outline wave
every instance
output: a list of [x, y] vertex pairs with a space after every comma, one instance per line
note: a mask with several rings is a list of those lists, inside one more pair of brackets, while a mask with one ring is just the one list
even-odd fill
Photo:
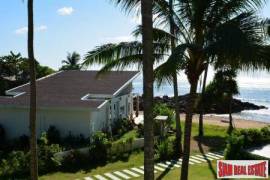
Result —
[[236, 99], [247, 102], [253, 101], [251, 102], [259, 102], [270, 103], [270, 99], [260, 99], [246, 98], [236, 97]]

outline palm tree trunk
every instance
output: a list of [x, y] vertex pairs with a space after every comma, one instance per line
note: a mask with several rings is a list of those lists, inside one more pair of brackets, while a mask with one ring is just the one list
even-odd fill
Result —
[[229, 127], [228, 132], [230, 135], [233, 130], [233, 125], [232, 110], [232, 103], [233, 99], [231, 96], [229, 104]]
[[31, 162], [30, 169], [31, 179], [33, 180], [37, 180], [38, 178], [38, 167], [37, 152], [37, 148], [36, 127], [36, 75], [35, 68], [34, 47], [34, 33], [33, 12], [33, 0], [28, 0], [28, 55], [29, 59], [30, 77], [30, 110], [29, 114], [30, 120], [29, 125], [30, 123], [30, 142]]
[[176, 144], [177, 152], [176, 152], [178, 157], [181, 157], [183, 152], [182, 151], [182, 132], [180, 118], [180, 109], [178, 97], [178, 88], [177, 75], [175, 72], [173, 79], [174, 93], [175, 109], [175, 113], [176, 129]]
[[[173, 82], [174, 94], [175, 112], [176, 130], [176, 152], [178, 157], [181, 157], [182, 153], [182, 142], [181, 144], [182, 138], [182, 133], [180, 119], [180, 107], [178, 97], [178, 87], [177, 72], [175, 72], [173, 76]], [[170, 33], [173, 35], [175, 35], [175, 28], [173, 22], [173, 18], [172, 14], [173, 10], [173, 0], [169, 0], [170, 9], [171, 13], [170, 22]], [[172, 52], [175, 48], [175, 40], [172, 36], [171, 41], [171, 50]]]
[[199, 123], [199, 136], [202, 137], [204, 136], [203, 123], [204, 107], [204, 103], [205, 99], [204, 99], [206, 84], [208, 72], [209, 64], [207, 64], [207, 66], [205, 70], [203, 82], [203, 84], [201, 96], [202, 99], [200, 107]]
[[144, 120], [144, 180], [154, 180], [154, 132], [153, 105], [153, 66], [154, 59], [153, 54], [153, 27], [152, 12], [153, 0], [141, 0], [142, 18], [142, 32], [143, 38], [142, 36], [143, 46], [143, 80], [144, 88], [143, 86]]
[[188, 178], [189, 161], [190, 151], [191, 130], [192, 126], [192, 119], [195, 102], [198, 80], [191, 82], [191, 84], [189, 98], [189, 100], [186, 109], [185, 129], [184, 136], [184, 146], [183, 159], [181, 171], [181, 180], [187, 180]]

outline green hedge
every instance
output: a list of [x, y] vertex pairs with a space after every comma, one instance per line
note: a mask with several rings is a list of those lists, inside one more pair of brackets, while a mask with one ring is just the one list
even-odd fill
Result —
[[262, 146], [262, 145], [270, 143], [270, 126], [259, 129], [248, 129], [236, 130], [228, 137], [225, 152], [225, 158], [231, 160], [235, 160], [251, 158], [250, 154], [246, 152], [246, 148], [247, 149], [254, 147]]

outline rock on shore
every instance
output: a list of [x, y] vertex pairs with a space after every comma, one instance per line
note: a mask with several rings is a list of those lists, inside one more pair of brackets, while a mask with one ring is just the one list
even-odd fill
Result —
[[[246, 102], [241, 102], [243, 101], [237, 99], [233, 99], [232, 106], [232, 113], [236, 113], [240, 112], [244, 110], [253, 110], [266, 109], [266, 107], [264, 106], [259, 106], [252, 103]], [[217, 102], [215, 103], [214, 103], [209, 107], [206, 108], [205, 111], [206, 114], [227, 114], [229, 109], [229, 105], [227, 104]], [[173, 108], [174, 106], [174, 101], [173, 97], [164, 96], [162, 97], [155, 97], [154, 100], [155, 103], [164, 103]], [[180, 111], [181, 113], [185, 112], [185, 107], [187, 103], [188, 99], [188, 95], [182, 95], [184, 96], [179, 96]], [[139, 98], [139, 107], [140, 111], [143, 111], [143, 100], [141, 96]], [[134, 98], [134, 109], [136, 109], [136, 98]], [[195, 110], [196, 113], [198, 113], [197, 107]]]

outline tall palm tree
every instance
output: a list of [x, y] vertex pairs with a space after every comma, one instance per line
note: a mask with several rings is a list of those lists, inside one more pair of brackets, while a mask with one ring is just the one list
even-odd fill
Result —
[[201, 103], [199, 107], [200, 114], [199, 115], [199, 137], [203, 137], [204, 135], [203, 120], [204, 110], [204, 106], [203, 102], [204, 103], [206, 99], [205, 98], [205, 94], [206, 84], [208, 72], [209, 67], [209, 63], [208, 62], [204, 71], [203, 81], [201, 95]]
[[33, 0], [28, 0], [28, 56], [29, 60], [30, 78], [30, 110], [29, 114], [30, 120], [29, 122], [30, 126], [30, 148], [31, 160], [30, 169], [31, 179], [33, 180], [37, 180], [38, 178], [38, 166], [37, 151], [37, 147], [36, 126], [36, 76], [35, 67], [34, 46], [34, 25], [33, 4]]
[[153, 85], [154, 77], [153, 66], [154, 60], [153, 51], [154, 53], [153, 46], [153, 16], [152, 14], [153, 0], [142, 0], [141, 3], [142, 27], [142, 31], [143, 53], [143, 89], [144, 121], [144, 180], [154, 180], [154, 127], [153, 106]]
[[[182, 154], [182, 142], [181, 144], [182, 138], [182, 132], [180, 118], [180, 108], [178, 94], [179, 96], [178, 89], [178, 85], [177, 70], [175, 70], [175, 71], [173, 74], [173, 84], [174, 94], [175, 112], [176, 130], [176, 151], [178, 156], [181, 156]], [[176, 34], [175, 31], [176, 31], [173, 17], [174, 7], [174, 2], [173, 0], [169, 0], [170, 16], [170, 31], [171, 35], [173, 35], [171, 38], [171, 51], [173, 51], [176, 46], [175, 39], [173, 36], [177, 35]]]
[[227, 63], [234, 63], [241, 64], [242, 67], [249, 68], [251, 67], [256, 68], [263, 65], [263, 59], [267, 57], [261, 35], [261, 27], [258, 26], [258, 17], [252, 12], [258, 7], [262, 5], [264, 1], [238, 0], [215, 0], [199, 1], [179, 0], [177, 4], [178, 13], [174, 17], [176, 20], [178, 27], [183, 29], [181, 36], [182, 43], [177, 46], [173, 52], [171, 58], [181, 60], [182, 63], [185, 58], [185, 69], [190, 85], [189, 100], [186, 107], [185, 134], [184, 135], [184, 153], [181, 174], [181, 179], [186, 180], [188, 177], [188, 168], [190, 149], [190, 144], [192, 120], [193, 113], [197, 99], [196, 98], [197, 87], [199, 78], [211, 59], [216, 60], [223, 61]]
[[[138, 63], [140, 66], [142, 62], [142, 50], [141, 43], [137, 42], [123, 42], [118, 44], [106, 44], [97, 48], [94, 50], [89, 52], [85, 59], [84, 65], [89, 65], [93, 63], [97, 63], [105, 65], [101, 70], [100, 73], [102, 73], [117, 67], [122, 69], [128, 66]], [[154, 28], [154, 44], [155, 52], [154, 54], [156, 63], [158, 63], [166, 57], [164, 56], [168, 56], [168, 46], [172, 50], [176, 46], [176, 42], [179, 41], [176, 37], [176, 34], [179, 29], [180, 28], [176, 28], [173, 16], [169, 14], [173, 14], [173, 0], [168, 1], [164, 0], [154, 0], [154, 13], [161, 19], [162, 25], [169, 24], [170, 33], [158, 28]], [[178, 90], [177, 73], [175, 69], [175, 73], [168, 79], [173, 84], [174, 90], [175, 111], [176, 129], [176, 150], [178, 151], [177, 155], [181, 157], [182, 151], [182, 145], [181, 141], [182, 133], [180, 121], [179, 105], [178, 96]], [[117, 6], [119, 4], [128, 12], [129, 12], [135, 9], [139, 9], [140, 4], [140, 0], [121, 0], [116, 2]], [[142, 34], [142, 29], [140, 25], [133, 33], [136, 37]], [[157, 78], [160, 82], [164, 80], [162, 73], [155, 73], [158, 74]], [[163, 68], [162, 72], [163, 71], [169, 71], [170, 69]]]
[[232, 108], [233, 96], [238, 94], [239, 92], [237, 83], [236, 79], [237, 75], [236, 69], [232, 67], [228, 66], [224, 66], [222, 67], [216, 67], [217, 72], [216, 72], [212, 82], [207, 86], [206, 93], [207, 98], [209, 99], [207, 103], [211, 106], [212, 104], [217, 102], [218, 101], [224, 105], [228, 110], [229, 118], [229, 122], [228, 133], [230, 134], [232, 131], [234, 127], [233, 128]]
[[60, 69], [61, 70], [77, 70], [81, 69], [81, 66], [79, 62], [81, 58], [80, 56], [81, 55], [76, 52], [72, 52], [74, 53], [68, 53], [66, 60], [62, 60], [63, 65], [64, 64]]

